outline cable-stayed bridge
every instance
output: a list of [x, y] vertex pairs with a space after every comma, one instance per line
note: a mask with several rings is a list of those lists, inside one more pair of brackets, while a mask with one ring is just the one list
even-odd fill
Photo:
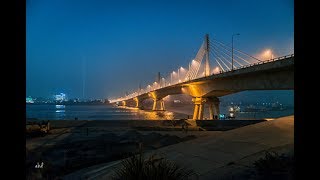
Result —
[[[209, 109], [210, 119], [217, 119], [219, 112], [219, 97], [238, 92], [249, 90], [289, 90], [294, 88], [294, 54], [273, 58], [271, 55], [269, 60], [262, 60], [257, 58], [242, 51], [229, 46], [215, 39], [209, 40], [209, 35], [206, 35], [204, 40], [194, 59], [189, 63], [188, 68], [181, 67], [176, 71], [171, 72], [168, 76], [162, 77], [158, 74], [157, 80], [151, 84], [144, 88], [139, 87], [139, 89], [130, 94], [126, 94], [125, 96], [110, 100], [111, 103], [121, 103], [125, 107], [129, 101], [134, 101], [137, 108], [141, 108], [142, 101], [152, 98], [153, 102], [153, 106], [152, 110], [165, 110], [164, 98], [169, 95], [180, 94], [187, 94], [193, 97], [194, 106], [193, 120], [203, 119], [204, 104], [209, 104]], [[211, 67], [214, 63], [215, 69]]]

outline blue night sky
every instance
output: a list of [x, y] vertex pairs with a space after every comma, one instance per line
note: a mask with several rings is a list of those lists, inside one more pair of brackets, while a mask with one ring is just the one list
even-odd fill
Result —
[[[294, 13], [293, 0], [272, 0], [268, 1], [244, 0], [239, 1], [226, 0], [216, 1], [212, 0], [176, 1], [171, 0], [151, 1], [127, 1], [119, 0], [115, 1], [93, 0], [27, 0], [26, 29], [27, 96], [48, 97], [54, 93], [65, 92], [70, 98], [77, 97], [82, 98], [83, 92], [82, 86], [85, 81], [85, 98], [110, 98], [123, 95], [126, 90], [136, 90], [140, 83], [144, 86], [154, 81], [157, 72], [165, 74], [182, 66], [186, 66], [195, 56], [206, 34], [230, 45], [232, 33], [241, 33], [235, 40], [235, 47], [243, 51], [253, 55], [260, 53], [267, 48], [272, 49], [278, 56], [293, 53], [294, 31]], [[292, 98], [293, 91], [283, 91], [285, 97]]]

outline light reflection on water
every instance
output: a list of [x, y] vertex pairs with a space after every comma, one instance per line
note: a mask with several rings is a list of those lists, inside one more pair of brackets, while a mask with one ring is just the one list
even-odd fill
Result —
[[56, 109], [64, 109], [65, 107], [65, 105], [55, 105]]
[[157, 120], [161, 119], [166, 120], [170, 120], [174, 119], [174, 114], [172, 112], [164, 111], [152, 111], [148, 112], [144, 112], [143, 114], [145, 118], [146, 119], [153, 120]]
[[65, 110], [57, 110], [54, 112], [59, 113], [65, 112]]
[[158, 120], [167, 120], [176, 119], [187, 118], [187, 116], [183, 114], [176, 113], [165, 111], [156, 111], [140, 110], [136, 108], [121, 108], [113, 106], [107, 105], [46, 105], [33, 105], [35, 104], [29, 105], [29, 103], [26, 107], [27, 118], [47, 119], [52, 120], [72, 120], [76, 118], [79, 120], [137, 120], [141, 119]]

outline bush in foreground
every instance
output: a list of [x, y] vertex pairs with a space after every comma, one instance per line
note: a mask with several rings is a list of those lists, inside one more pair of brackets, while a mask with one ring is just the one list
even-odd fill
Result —
[[191, 169], [185, 168], [187, 167], [182, 167], [166, 159], [162, 158], [158, 158], [157, 159], [155, 155], [151, 155], [149, 158], [145, 158], [141, 152], [139, 154], [126, 159], [122, 160], [121, 167], [115, 170], [115, 175], [114, 173], [113, 179], [118, 180], [126, 179], [127, 180], [144, 180], [144, 179], [148, 180], [152, 179], [153, 180], [176, 180], [189, 179], [192, 177], [197, 177], [195, 172]]
[[254, 162], [255, 179], [267, 180], [268, 179], [277, 180], [284, 179], [288, 180], [290, 179], [294, 179], [294, 159], [293, 155], [284, 155], [286, 154], [279, 155], [278, 153], [274, 152], [266, 152], [265, 157], [258, 160]]

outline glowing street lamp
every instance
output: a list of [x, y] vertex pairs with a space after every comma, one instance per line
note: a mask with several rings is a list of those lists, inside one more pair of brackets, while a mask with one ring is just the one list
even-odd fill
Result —
[[180, 82], [180, 68], [178, 68], [178, 82]]
[[219, 74], [220, 70], [220, 68], [218, 66], [213, 69], [213, 74]]
[[173, 84], [173, 75], [177, 73], [174, 71], [171, 73], [171, 84]]
[[157, 84], [156, 80], [153, 84], [154, 84], [153, 87], [154, 87], [153, 90], [157, 89], [158, 82]]
[[[183, 79], [182, 77], [184, 74], [185, 77], [186, 73], [185, 75], [186, 69], [182, 67], [180, 67], [180, 73], [179, 77], [179, 81], [180, 83], [182, 78]], [[183, 75], [182, 75], [182, 74], [183, 74]]]
[[[162, 82], [163, 86], [166, 86], [165, 82], [165, 78], [162, 78]], [[160, 82], [160, 84], [161, 84], [161, 83]]]
[[268, 59], [270, 56], [270, 59], [273, 59], [273, 54], [271, 49], [268, 49], [264, 51], [263, 55], [265, 59]]

